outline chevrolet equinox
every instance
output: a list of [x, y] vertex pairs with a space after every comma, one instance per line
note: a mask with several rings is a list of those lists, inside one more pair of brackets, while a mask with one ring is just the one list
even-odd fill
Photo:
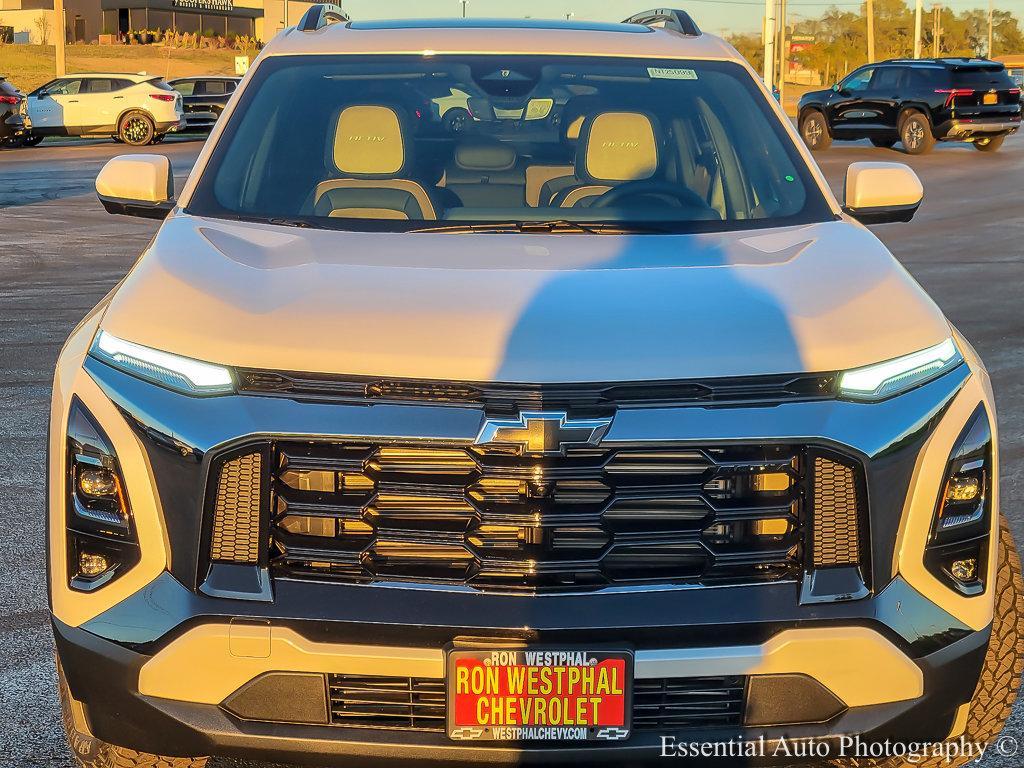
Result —
[[70, 336], [56, 366], [49, 434], [49, 583], [65, 731], [82, 768], [197, 767], [210, 755], [312, 764], [626, 764], [659, 759], [665, 744], [793, 738], [985, 742], [999, 734], [1016, 696], [1021, 663], [1019, 562], [999, 505], [997, 426], [989, 377], [976, 352], [865, 225], [910, 220], [924, 197], [917, 175], [899, 163], [854, 163], [839, 203], [772, 95], [735, 50], [676, 10], [643, 13], [620, 24], [529, 21], [350, 22], [333, 6], [316, 6], [262, 51], [230, 102], [176, 199], [166, 157], [140, 154], [111, 159], [95, 182], [107, 211], [165, 219], [140, 260]]

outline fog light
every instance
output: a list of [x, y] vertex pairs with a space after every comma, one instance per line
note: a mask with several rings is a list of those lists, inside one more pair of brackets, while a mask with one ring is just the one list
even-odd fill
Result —
[[79, 575], [90, 578], [98, 576], [110, 569], [111, 563], [105, 555], [82, 550], [79, 554], [78, 563]]
[[969, 583], [977, 580], [977, 560], [972, 558], [954, 560], [950, 566], [950, 571], [954, 578], [963, 583]]
[[113, 472], [105, 468], [90, 469], [80, 468], [78, 475], [78, 485], [81, 492], [89, 496], [100, 497], [117, 495], [117, 481]]
[[979, 478], [975, 475], [959, 475], [950, 478], [946, 490], [945, 499], [947, 503], [960, 503], [973, 501], [978, 499], [981, 493], [981, 483]]

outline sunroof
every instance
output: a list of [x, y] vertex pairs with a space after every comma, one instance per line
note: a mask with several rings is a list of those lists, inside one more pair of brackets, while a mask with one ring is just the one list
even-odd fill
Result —
[[354, 30], [438, 29], [451, 28], [486, 29], [539, 29], [593, 31], [627, 33], [643, 33], [652, 31], [649, 27], [637, 24], [630, 24], [582, 21], [566, 21], [543, 19], [450, 19], [440, 18], [438, 19], [405, 19], [354, 21], [349, 23], [348, 27]]

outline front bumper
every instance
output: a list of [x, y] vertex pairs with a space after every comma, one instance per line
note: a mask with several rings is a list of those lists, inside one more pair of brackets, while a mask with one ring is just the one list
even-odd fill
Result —
[[[887, 740], [936, 742], [955, 732], [959, 703], [970, 698], [988, 643], [989, 631], [978, 632], [911, 662], [923, 691], [915, 698], [850, 707], [825, 723], [721, 729], [675, 731], [670, 729], [636, 731], [626, 742], [558, 746], [478, 745], [450, 741], [444, 733], [345, 727], [313, 723], [273, 722], [244, 719], [218, 703], [163, 697], [140, 692], [155, 679], [168, 679], [151, 671], [163, 655], [150, 656], [54, 621], [58, 653], [73, 697], [84, 704], [89, 732], [103, 739], [152, 753], [170, 755], [213, 754], [232, 757], [320, 765], [393, 765], [395, 760], [420, 764], [487, 765], [499, 764], [568, 765], [582, 761], [603, 764], [622, 761], [641, 764], [662, 759], [666, 743], [766, 741], [748, 764], [776, 764], [774, 742], [808, 737], [827, 745], [832, 754], [840, 754], [842, 736], [858, 736], [868, 744]], [[743, 650], [735, 648], [708, 648], [695, 655], [693, 649], [652, 651], [638, 654], [636, 677], [667, 672], [666, 664], [684, 672], [687, 658], [707, 671]], [[392, 676], [420, 668], [440, 651], [426, 649], [415, 658], [397, 658], [402, 650], [381, 646], [360, 646], [367, 655], [359, 659], [337, 655], [317, 660], [321, 668], [343, 668], [348, 660], [364, 673], [373, 671], [385, 656]], [[860, 654], [850, 667], [875, 692], [889, 687], [886, 667], [891, 664], [907, 673], [895, 648], [887, 653], [884, 641], [875, 647], [876, 654]], [[206, 679], [217, 678], [219, 671], [255, 661], [251, 658], [214, 658], [193, 656], [189, 665], [175, 664], [176, 672], [192, 680], [192, 670]], [[798, 649], [843, 667], [842, 652], [851, 650], [823, 635]], [[277, 643], [269, 657], [256, 665], [274, 667], [277, 654], [287, 666], [288, 651]], [[281, 697], [282, 720], [295, 703]], [[858, 631], [866, 644], [877, 643], [869, 630]], [[226, 635], [220, 649], [230, 657]]]
[[[980, 402], [992, 405], [986, 379], [966, 366], [890, 401], [868, 405], [834, 401], [795, 402], [766, 407], [620, 410], [606, 439], [751, 441], [814, 440], [863, 456], [870, 501], [872, 593], [863, 599], [800, 603], [800, 584], [790, 582], [728, 587], [611, 589], [603, 592], [532, 596], [406, 585], [350, 585], [277, 578], [271, 599], [237, 599], [200, 592], [200, 544], [195, 511], [202, 506], [204, 472], [220, 447], [264, 435], [407, 435], [410, 430], [451, 438], [476, 435], [481, 417], [476, 409], [402, 405], [344, 406], [245, 395], [188, 400], [84, 357], [84, 343], [70, 364], [57, 367], [50, 457], [62, 456], [68, 401], [78, 396], [101, 423], [117, 451], [139, 527], [142, 560], [120, 579], [92, 594], [70, 593], [64, 586], [63, 488], [62, 461], [51, 461], [51, 584], [58, 652], [74, 698], [83, 703], [90, 730], [100, 738], [140, 750], [166, 754], [219, 754], [302, 762], [423, 760], [462, 763], [548, 763], [658, 758], [661, 733], [644, 731], [613, 745], [556, 748], [467, 746], [449, 741], [444, 733], [348, 727], [241, 717], [226, 710], [225, 701], [265, 673], [352, 674], [442, 678], [444, 650], [465, 639], [587, 648], [601, 643], [635, 652], [638, 679], [740, 675], [750, 680], [800, 674], [815, 680], [842, 702], [842, 712], [816, 723], [813, 717], [785, 727], [747, 724], [731, 735], [893, 738], [935, 741], [953, 732], [978, 678], [991, 623], [991, 593], [967, 599], [929, 576], [920, 557], [952, 443]], [[689, 730], [674, 735], [690, 740], [730, 738], [730, 732]]]

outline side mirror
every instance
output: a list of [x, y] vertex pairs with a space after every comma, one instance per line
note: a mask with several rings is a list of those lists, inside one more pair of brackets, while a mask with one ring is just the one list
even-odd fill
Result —
[[47, 98], [49, 98], [49, 94], [45, 92], [41, 92], [36, 95], [37, 100], [44, 100]]
[[856, 162], [849, 166], [845, 181], [843, 211], [863, 224], [876, 224], [896, 222], [909, 222], [916, 213], [922, 202], [924, 192], [922, 184], [914, 171], [904, 164], [887, 162]]
[[832, 90], [835, 92], [839, 92], [840, 90], [840, 85], [837, 83], [832, 86]]
[[168, 158], [162, 155], [138, 154], [117, 156], [108, 161], [98, 174], [95, 185], [100, 201], [108, 213], [163, 220], [174, 207], [173, 178]]

